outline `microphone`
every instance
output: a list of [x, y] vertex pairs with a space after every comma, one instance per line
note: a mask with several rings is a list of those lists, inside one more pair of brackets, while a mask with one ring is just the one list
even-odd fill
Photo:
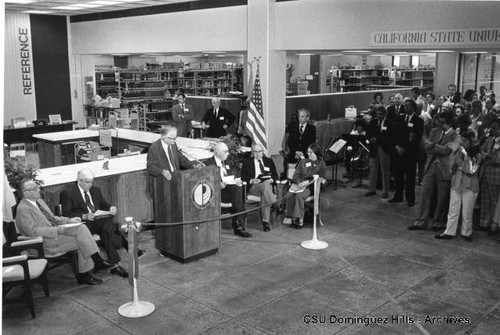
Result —
[[192, 160], [196, 161], [200, 166], [201, 164], [201, 167], [205, 167], [207, 165], [197, 159], [193, 156], [182, 149], [183, 148], [178, 147], [178, 150], [184, 155]]

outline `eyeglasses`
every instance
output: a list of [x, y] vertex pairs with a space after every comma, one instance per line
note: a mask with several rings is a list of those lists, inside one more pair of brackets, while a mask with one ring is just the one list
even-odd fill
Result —
[[37, 186], [38, 187], [35, 187], [30, 189], [26, 189], [23, 191], [37, 191], [41, 189]]
[[80, 182], [87, 184], [92, 184], [93, 182], [93, 180], [89, 180], [79, 179]]
[[255, 150], [252, 152], [257, 153], [262, 153], [265, 151], [263, 150]]

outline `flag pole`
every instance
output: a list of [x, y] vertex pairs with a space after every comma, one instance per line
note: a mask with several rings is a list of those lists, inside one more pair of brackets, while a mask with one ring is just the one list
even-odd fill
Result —
[[141, 223], [134, 220], [133, 217], [125, 217], [126, 224], [121, 227], [128, 231], [129, 255], [129, 271], [130, 275], [129, 279], [129, 283], [131, 287], [133, 301], [121, 305], [118, 310], [119, 314], [125, 317], [132, 318], [138, 318], [146, 316], [152, 313], [155, 309], [155, 305], [146, 301], [140, 301], [138, 297], [137, 282], [139, 270], [138, 266], [137, 243], [137, 233], [141, 227]]

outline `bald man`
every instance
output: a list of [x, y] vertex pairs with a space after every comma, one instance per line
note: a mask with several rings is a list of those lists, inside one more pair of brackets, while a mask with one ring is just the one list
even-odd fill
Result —
[[[83, 169], [78, 172], [77, 177], [77, 182], [67, 187], [60, 195], [60, 200], [63, 215], [71, 217], [79, 217], [84, 221], [92, 234], [98, 234], [100, 237], [109, 261], [114, 266], [110, 269], [111, 274], [116, 274], [122, 277], [128, 277], [128, 272], [119, 265], [120, 257], [118, 254], [117, 249], [124, 247], [128, 249], [127, 241], [118, 230], [118, 226], [112, 221], [117, 212], [117, 208], [109, 204], [104, 198], [99, 188], [93, 186], [94, 176], [93, 172], [88, 169]], [[99, 211], [104, 215], [98, 215]]]
[[[231, 203], [233, 213], [241, 212], [245, 210], [242, 186], [243, 184], [241, 178], [237, 178], [237, 170], [226, 161], [229, 156], [229, 150], [226, 144], [222, 142], [218, 142], [214, 150], [214, 156], [206, 161], [206, 165], [216, 165], [220, 167], [221, 179], [221, 201], [224, 203]], [[248, 232], [247, 232], [244, 226], [246, 214], [234, 217], [232, 225], [234, 230], [234, 234], [246, 238], [253, 236]], [[234, 177], [234, 184], [225, 182], [226, 178], [232, 176]]]
[[205, 114], [202, 120], [202, 126], [209, 125], [206, 135], [208, 137], [218, 138], [227, 135], [227, 130], [234, 122], [236, 118], [230, 111], [220, 106], [220, 100], [218, 97], [214, 97], [211, 102], [212, 108], [208, 109]]
[[243, 162], [241, 175], [243, 181], [247, 183], [248, 187], [248, 193], [257, 196], [261, 198], [261, 202], [265, 207], [261, 208], [262, 216], [263, 231], [270, 231], [269, 219], [270, 217], [270, 205], [275, 203], [277, 200], [276, 196], [273, 192], [273, 188], [272, 183], [278, 179], [278, 177], [275, 165], [272, 159], [264, 156], [264, 148], [259, 144], [254, 144], [252, 147], [252, 157]]

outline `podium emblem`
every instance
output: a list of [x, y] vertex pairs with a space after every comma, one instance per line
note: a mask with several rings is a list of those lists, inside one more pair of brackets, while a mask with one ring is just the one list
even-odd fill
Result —
[[214, 194], [213, 189], [213, 185], [210, 181], [206, 180], [199, 180], [194, 186], [192, 192], [192, 201], [194, 206], [199, 209], [204, 209], [212, 202]]

